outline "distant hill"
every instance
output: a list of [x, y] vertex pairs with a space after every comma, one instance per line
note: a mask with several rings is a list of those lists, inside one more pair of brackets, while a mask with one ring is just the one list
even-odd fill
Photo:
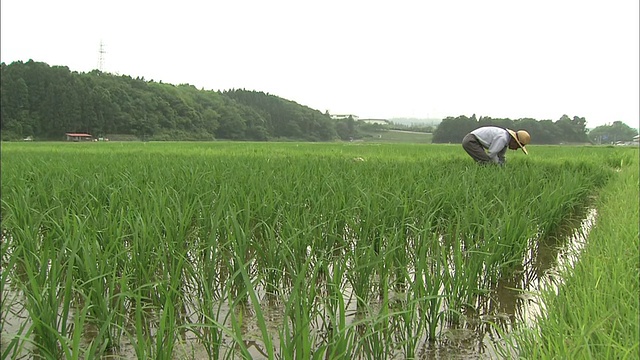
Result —
[[331, 119], [329, 115], [287, 99], [263, 92], [234, 89], [222, 91], [198, 90], [195, 86], [187, 84], [175, 85], [123, 75], [114, 75], [96, 70], [86, 73], [73, 72], [64, 66], [50, 66], [46, 63], [30, 60], [26, 62], [17, 61], [10, 64], [0, 63], [0, 126], [2, 140], [16, 140], [28, 138], [35, 140], [65, 140], [65, 133], [85, 133], [95, 137], [108, 137], [112, 139], [177, 140], [201, 141], [214, 139], [264, 141], [273, 140], [327, 141], [355, 138], [356, 129], [345, 121]]

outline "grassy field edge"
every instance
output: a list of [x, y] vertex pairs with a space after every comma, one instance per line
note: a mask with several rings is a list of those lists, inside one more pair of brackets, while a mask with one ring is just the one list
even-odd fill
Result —
[[521, 332], [516, 340], [521, 358], [532, 359], [639, 359], [639, 315], [639, 217], [638, 190], [639, 186], [638, 163], [634, 163], [624, 167], [602, 192], [598, 209], [598, 220], [588, 238], [588, 244], [579, 261], [564, 284], [560, 286], [558, 293], [551, 291], [541, 295], [547, 309], [544, 316], [538, 320], [538, 328]]

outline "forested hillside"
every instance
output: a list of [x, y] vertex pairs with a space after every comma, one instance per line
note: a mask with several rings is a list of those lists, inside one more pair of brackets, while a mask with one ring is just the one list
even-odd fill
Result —
[[3, 140], [18, 139], [29, 136], [41, 140], [63, 140], [66, 132], [85, 132], [97, 137], [113, 135], [133, 135], [140, 139], [163, 140], [210, 140], [215, 139], [248, 140], [290, 139], [314, 141], [331, 140], [338, 137], [335, 120], [330, 119], [329, 115], [291, 101], [261, 92], [240, 90], [231, 90], [223, 92], [200, 90], [191, 85], [176, 85], [104, 73], [97, 70], [87, 73], [72, 72], [66, 67], [31, 61], [26, 62], [0, 63], [1, 94], [0, 118]]
[[[374, 136], [390, 128], [384, 125], [374, 125], [350, 118], [335, 120], [328, 114], [264, 92], [235, 89], [220, 91], [198, 89], [188, 84], [176, 85], [96, 71], [85, 73], [72, 72], [66, 66], [50, 66], [45, 63], [29, 60], [0, 65], [0, 117], [2, 140], [15, 140], [30, 137], [36, 140], [65, 140], [65, 133], [88, 133], [96, 137], [114, 137], [147, 140], [212, 140], [216, 139], [265, 141], [272, 140], [329, 141], [337, 139], [351, 140]], [[531, 133], [533, 143], [546, 144], [595, 142], [602, 143], [619, 140], [631, 140], [637, 131], [620, 122], [596, 128], [587, 138], [586, 118], [562, 116], [558, 121], [529, 119], [496, 119], [472, 116], [446, 117], [433, 132], [433, 143], [458, 143], [470, 130], [483, 125], [495, 125], [515, 129], [526, 129]], [[404, 130], [417, 130], [409, 127]]]

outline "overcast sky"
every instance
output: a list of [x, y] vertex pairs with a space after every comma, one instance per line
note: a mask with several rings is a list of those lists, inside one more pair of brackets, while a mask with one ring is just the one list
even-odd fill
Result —
[[71, 71], [87, 72], [99, 67], [100, 46], [103, 42], [103, 71], [175, 84], [188, 83], [207, 90], [224, 90], [234, 88], [264, 91], [331, 114], [353, 114], [363, 118], [439, 118], [462, 115], [558, 120], [563, 115], [585, 117], [589, 128], [619, 120], [637, 129], [640, 119], [639, 0], [549, 0], [521, 1], [471, 0], [375, 1], [325, 0], [319, 1], [289, 0], [165, 1], [127, 0], [1, 0], [0, 61], [7, 63], [31, 60], [69, 67]]

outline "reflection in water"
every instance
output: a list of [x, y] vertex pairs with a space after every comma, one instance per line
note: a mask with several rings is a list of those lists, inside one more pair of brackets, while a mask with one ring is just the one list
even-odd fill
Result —
[[565, 274], [565, 270], [573, 268], [586, 245], [588, 235], [596, 220], [597, 210], [591, 207], [579, 225], [570, 232], [568, 236], [551, 237], [539, 242], [531, 248], [536, 251], [535, 256], [530, 257], [533, 263], [530, 267], [533, 271], [524, 279], [520, 288], [525, 291], [521, 296], [525, 300], [519, 314], [518, 320], [523, 322], [529, 326], [533, 326], [536, 318], [543, 310], [543, 305], [538, 296], [541, 292], [550, 290], [557, 291], [563, 281], [562, 274]]

